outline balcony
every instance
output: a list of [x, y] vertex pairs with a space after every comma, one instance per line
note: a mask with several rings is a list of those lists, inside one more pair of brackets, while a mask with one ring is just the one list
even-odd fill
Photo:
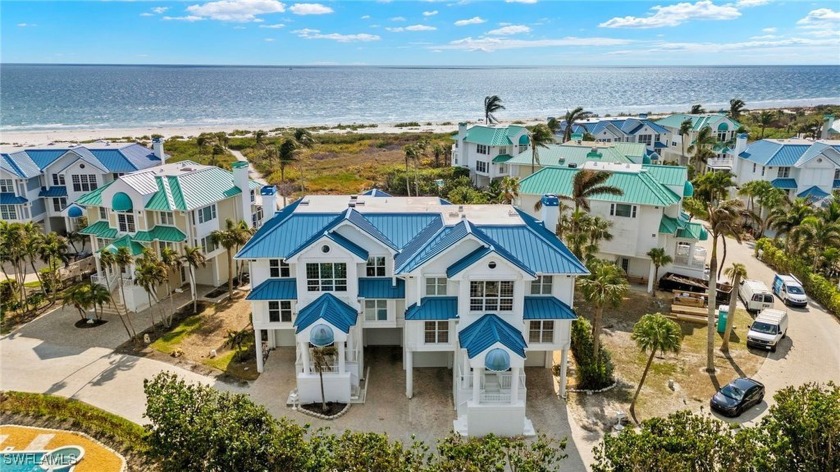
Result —
[[731, 170], [734, 164], [734, 159], [731, 157], [726, 157], [724, 158], [712, 158], [707, 161], [707, 167], [713, 169], [717, 169], [724, 170], [722, 169]]
[[[512, 399], [511, 387], [512, 385], [512, 372], [495, 372], [485, 371], [481, 381], [479, 397], [479, 404], [512, 404]], [[467, 375], [460, 375], [460, 381], [459, 398], [463, 403], [472, 398], [473, 392], [473, 374], [468, 372]], [[526, 377], [524, 371], [521, 371], [519, 375], [518, 402], [524, 401], [527, 394], [527, 388], [525, 387]]]

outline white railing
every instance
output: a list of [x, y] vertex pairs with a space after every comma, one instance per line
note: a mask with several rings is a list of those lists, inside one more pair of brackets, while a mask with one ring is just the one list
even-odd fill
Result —
[[725, 158], [714, 158], [708, 159], [707, 164], [708, 167], [716, 167], [714, 168], [723, 167], [732, 168], [734, 163], [734, 159], [730, 157]]
[[509, 404], [511, 401], [511, 393], [490, 393], [482, 392], [480, 395], [480, 403], [505, 403]]
[[117, 286], [118, 282], [118, 277], [108, 277], [101, 275], [97, 274], [91, 274], [91, 282], [95, 284], [101, 285], [106, 287], [110, 290], [113, 290]]
[[[504, 373], [500, 374], [496, 374], [499, 379], [500, 388], [505, 389], [510, 389], [512, 384], [512, 373]], [[519, 379], [519, 384], [520, 388], [525, 385], [526, 377], [524, 372], [520, 370]]]

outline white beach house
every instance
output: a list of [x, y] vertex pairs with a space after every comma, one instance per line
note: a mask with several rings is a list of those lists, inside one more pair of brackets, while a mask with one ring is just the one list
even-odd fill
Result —
[[589, 162], [594, 162], [624, 164], [651, 164], [651, 159], [647, 155], [644, 144], [620, 142], [616, 143], [583, 141], [571, 141], [561, 144], [550, 144], [538, 150], [539, 158], [539, 163], [534, 165], [532, 150], [526, 150], [510, 158], [504, 158], [507, 174], [513, 177], [523, 178], [544, 167], [559, 167], [578, 168]]
[[165, 160], [162, 141], [156, 140], [151, 149], [136, 143], [122, 144], [102, 142], [80, 145], [54, 145], [14, 149], [0, 155], [0, 216], [3, 220], [20, 222], [33, 221], [40, 224], [45, 232], [62, 233], [76, 231], [84, 210], [74, 203], [83, 195], [110, 183], [124, 174], [161, 165]]
[[528, 130], [524, 126], [512, 125], [474, 125], [468, 128], [467, 123], [461, 122], [457, 134], [452, 137], [456, 142], [452, 145], [451, 162], [452, 166], [467, 168], [470, 170], [470, 176], [476, 186], [483, 187], [488, 185], [492, 179], [508, 176], [509, 170], [504, 162], [529, 148]]
[[[651, 156], [654, 152], [658, 154], [668, 146], [663, 140], [669, 131], [649, 118], [647, 114], [641, 114], [637, 117], [615, 118], [594, 118], [578, 121], [573, 126], [573, 134], [590, 135], [594, 141], [601, 143], [632, 143], [643, 144], [647, 155]], [[565, 121], [561, 121], [558, 135], [562, 136], [567, 125]]]
[[264, 369], [261, 346], [296, 346], [297, 395], [302, 403], [321, 401], [319, 377], [312, 360], [312, 349], [334, 344], [339, 356], [324, 375], [326, 400], [350, 403], [356, 399], [365, 370], [365, 345], [389, 345], [402, 347], [408, 399], [414, 395], [413, 370], [424, 367], [451, 368], [455, 430], [464, 435], [519, 435], [534, 432], [526, 413], [526, 366], [551, 367], [555, 350], [562, 353], [560, 386], [565, 386], [565, 363], [570, 345], [570, 325], [576, 317], [572, 307], [575, 278], [586, 273], [584, 266], [539, 221], [508, 205], [452, 205], [433, 197], [393, 197], [378, 191], [376, 195], [306, 196], [272, 216], [267, 209], [265, 223], [236, 257], [251, 264], [253, 317], [259, 371]]
[[[675, 114], [659, 119], [655, 123], [667, 131], [662, 137], [662, 142], [667, 146], [658, 151], [663, 160], [677, 161], [683, 164], [687, 162], [681, 162], [684, 144], [686, 157], [694, 154], [687, 150], [695, 141], [701, 129], [709, 127], [717, 142], [713, 149], [719, 159], [725, 159], [732, 154], [730, 147], [735, 141], [736, 135], [741, 126], [739, 122], [733, 120], [723, 113], [706, 113], [702, 114]], [[680, 130], [682, 123], [690, 119], [691, 127], [687, 136], [680, 135]]]

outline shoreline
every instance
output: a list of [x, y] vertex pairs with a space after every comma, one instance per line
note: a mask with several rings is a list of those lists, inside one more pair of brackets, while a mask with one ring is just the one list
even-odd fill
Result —
[[[319, 134], [329, 133], [336, 134], [356, 133], [361, 134], [443, 133], [457, 132], [458, 120], [434, 121], [417, 121], [420, 126], [396, 126], [401, 122], [367, 123], [363, 122], [316, 124], [309, 123], [291, 124], [242, 123], [189, 125], [162, 124], [158, 125], [117, 127], [111, 128], [86, 127], [82, 125], [72, 125], [72, 127], [50, 128], [46, 124], [43, 129], [0, 129], [0, 146], [5, 148], [43, 146], [53, 143], [79, 143], [100, 140], [115, 141], [138, 140], [142, 137], [157, 134], [162, 135], [166, 139], [176, 136], [191, 138], [203, 133], [224, 132], [230, 134], [235, 131], [253, 131], [261, 129], [269, 131], [269, 135], [278, 134], [269, 130], [279, 129], [308, 128]], [[820, 105], [835, 105], [834, 103], [819, 103], [769, 107], [759, 107], [745, 110], [749, 112], [757, 112], [765, 110], [811, 110]], [[513, 118], [498, 122], [502, 124], [532, 125], [546, 122], [547, 118]], [[644, 111], [629, 113], [625, 111], [614, 114], [600, 114], [600, 119], [611, 118], [636, 117]], [[650, 117], [664, 117], [676, 112], [662, 112], [652, 111]], [[479, 124], [484, 120], [466, 120], [470, 125]]]

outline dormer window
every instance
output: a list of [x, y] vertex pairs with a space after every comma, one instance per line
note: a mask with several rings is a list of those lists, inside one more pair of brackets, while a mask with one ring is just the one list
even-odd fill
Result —
[[369, 277], [382, 277], [386, 276], [385, 257], [371, 257], [367, 260], [366, 271], [366, 275]]
[[174, 225], [174, 216], [172, 212], [159, 212], [159, 223], [162, 225], [170, 225], [170, 226]]

